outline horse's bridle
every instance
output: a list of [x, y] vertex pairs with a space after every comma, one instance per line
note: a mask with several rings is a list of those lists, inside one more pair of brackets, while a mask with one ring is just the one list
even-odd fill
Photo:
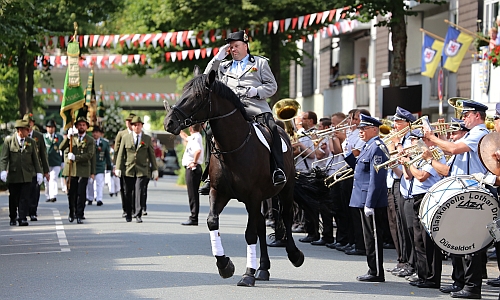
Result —
[[[165, 110], [168, 112], [172, 109], [172, 113], [176, 118], [178, 123], [183, 124], [187, 127], [191, 126], [191, 125], [204, 123], [208, 121], [220, 119], [227, 117], [233, 114], [237, 111], [236, 107], [230, 112], [220, 116], [208, 117], [205, 119], [198, 120], [192, 118], [203, 109], [204, 109], [207, 104], [209, 105], [209, 116], [212, 108], [211, 102], [212, 98], [211, 95], [213, 91], [212, 87], [214, 83], [213, 83], [208, 87], [204, 87], [209, 91], [206, 97], [203, 101], [203, 104], [198, 107], [191, 116], [187, 116], [180, 108], [175, 105], [168, 107], [168, 102], [164, 101]], [[246, 138], [241, 145], [237, 148], [233, 150], [229, 151], [221, 151], [215, 147], [215, 143], [210, 140], [211, 146], [211, 154], [217, 155], [217, 158], [221, 154], [227, 154], [235, 152], [239, 150], [249, 141], [251, 134], [251, 124], [249, 124], [249, 132]], [[180, 115], [183, 119], [183, 120], [178, 116]]]

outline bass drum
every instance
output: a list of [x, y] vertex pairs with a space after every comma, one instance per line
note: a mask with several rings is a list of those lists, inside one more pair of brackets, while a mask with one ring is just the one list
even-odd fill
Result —
[[432, 186], [422, 200], [419, 213], [419, 217], [425, 229], [439, 248], [452, 254], [464, 255], [474, 253], [483, 249], [489, 245], [493, 240], [487, 228], [488, 224], [497, 219], [499, 208], [498, 202], [490, 192], [479, 184], [479, 182], [469, 175], [460, 175], [443, 179]]

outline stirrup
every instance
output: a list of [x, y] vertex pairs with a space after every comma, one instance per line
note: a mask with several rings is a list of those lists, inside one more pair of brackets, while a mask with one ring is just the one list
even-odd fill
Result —
[[[274, 170], [272, 178], [273, 182], [273, 183], [276, 187], [278, 185], [285, 184], [287, 181], [286, 176], [282, 169], [278, 168], [275, 170]], [[283, 180], [276, 182], [275, 181], [275, 176], [278, 174], [276, 173], [281, 173], [282, 177], [283, 175]]]

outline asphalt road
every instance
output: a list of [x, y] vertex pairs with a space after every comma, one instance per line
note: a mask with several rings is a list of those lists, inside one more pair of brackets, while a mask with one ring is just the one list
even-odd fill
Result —
[[[423, 298], [450, 299], [448, 295], [432, 289], [420, 289], [410, 286], [405, 279], [386, 274], [386, 283], [362, 283], [355, 280], [356, 276], [366, 273], [367, 269], [365, 256], [348, 256], [339, 251], [297, 242], [305, 234], [295, 234], [296, 242], [305, 255], [305, 263], [297, 269], [288, 261], [284, 248], [269, 248], [272, 263], [271, 278], [268, 282], [257, 282], [254, 288], [237, 287], [236, 284], [245, 270], [246, 260], [246, 244], [244, 238], [246, 212], [242, 204], [232, 200], [221, 216], [221, 236], [226, 255], [230, 256], [236, 267], [235, 277], [224, 279], [219, 277], [211, 251], [209, 233], [204, 221], [208, 213], [208, 196], [201, 197], [200, 226], [180, 226], [188, 218], [189, 211], [185, 187], [176, 186], [176, 176], [167, 176], [160, 179], [156, 186], [151, 182], [148, 197], [148, 216], [143, 217], [143, 223], [126, 223], [121, 216], [121, 199], [105, 194], [103, 207], [87, 206], [85, 212], [85, 224], [68, 223], [68, 205], [65, 195], [59, 195], [56, 203], [46, 203], [43, 195], [39, 207], [39, 221], [30, 223], [29, 227], [9, 226], [7, 193], [0, 194], [0, 299], [249, 299], [253, 298], [292, 299], [415, 299]], [[483, 299], [497, 299], [499, 290], [483, 284]], [[395, 263], [395, 250], [384, 250], [385, 267], [392, 267]], [[444, 261], [442, 284], [450, 284], [451, 261]], [[499, 273], [494, 262], [488, 264], [489, 278], [497, 277]]]

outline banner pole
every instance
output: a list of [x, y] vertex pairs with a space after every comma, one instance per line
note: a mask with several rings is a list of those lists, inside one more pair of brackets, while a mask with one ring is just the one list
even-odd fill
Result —
[[476, 37], [477, 38], [489, 43], [490, 42], [489, 39], [485, 39], [485, 38], [480, 36], [475, 33], [468, 30], [467, 29], [460, 26], [449, 21], [450, 20], [445, 19], [444, 22], [452, 26], [457, 28], [458, 29]]

